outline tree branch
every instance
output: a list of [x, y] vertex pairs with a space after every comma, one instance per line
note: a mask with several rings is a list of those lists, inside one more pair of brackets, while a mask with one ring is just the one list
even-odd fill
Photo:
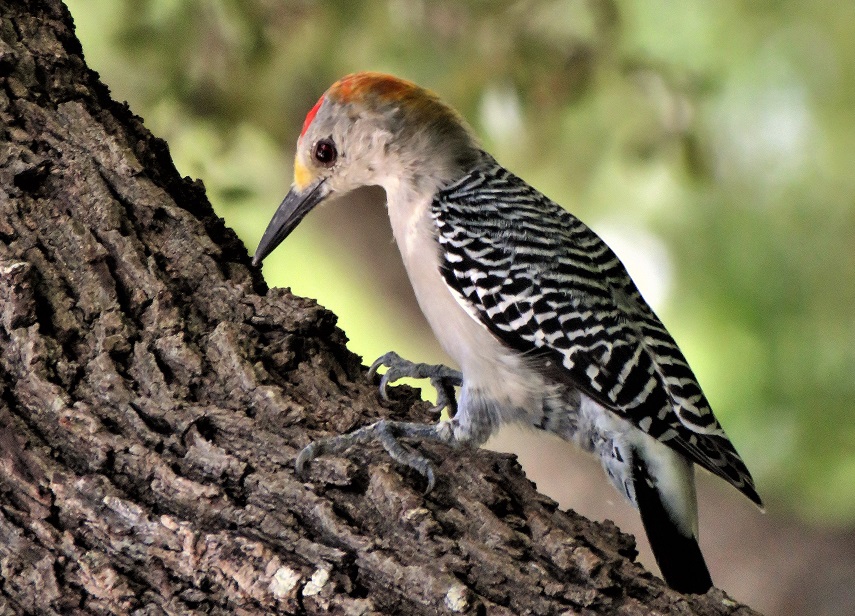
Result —
[[325, 458], [312, 463], [308, 483], [293, 474], [295, 453], [316, 436], [347, 431], [383, 416], [430, 422], [426, 408], [408, 388], [394, 388], [393, 402], [383, 407], [358, 358], [349, 352], [332, 315], [311, 301], [266, 288], [237, 237], [212, 211], [200, 183], [178, 177], [164, 142], [152, 137], [127, 107], [116, 103], [84, 62], [67, 10], [58, 0], [0, 1], [0, 432], [0, 614], [257, 614], [280, 613], [387, 614], [560, 614], [752, 614], [717, 591], [693, 599], [677, 595], [634, 562], [634, 541], [610, 524], [591, 523], [538, 494], [512, 457], [483, 451], [449, 451], [435, 444], [423, 448], [438, 468], [438, 488], [423, 498], [424, 480], [395, 466], [374, 446], [345, 459]]

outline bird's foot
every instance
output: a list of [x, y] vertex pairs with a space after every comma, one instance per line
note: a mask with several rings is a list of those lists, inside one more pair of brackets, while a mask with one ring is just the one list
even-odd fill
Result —
[[434, 441], [452, 445], [456, 443], [450, 420], [431, 425], [407, 422], [381, 420], [348, 434], [321, 439], [313, 442], [301, 450], [296, 460], [295, 467], [298, 475], [302, 475], [305, 464], [322, 455], [342, 453], [354, 446], [376, 440], [381, 444], [393, 460], [415, 470], [426, 478], [427, 484], [425, 494], [431, 492], [435, 484], [435, 472], [432, 464], [425, 456], [400, 442], [399, 438], [409, 438]]
[[[427, 484], [425, 493], [429, 493], [435, 485], [435, 472], [432, 464], [424, 455], [400, 442], [402, 438], [434, 441], [454, 446], [458, 441], [454, 432], [453, 421], [442, 421], [437, 424], [424, 424], [382, 420], [348, 434], [325, 438], [311, 443], [300, 452], [295, 463], [297, 473], [302, 474], [307, 463], [322, 455], [343, 453], [352, 447], [374, 441], [378, 441], [394, 461], [413, 469], [425, 477]], [[454, 387], [462, 385], [462, 373], [445, 366], [411, 362], [402, 358], [392, 351], [379, 358], [371, 365], [368, 376], [372, 378], [380, 367], [388, 368], [380, 380], [380, 392], [383, 399], [388, 400], [387, 385], [405, 377], [416, 378], [428, 378], [437, 391], [437, 402], [432, 411], [439, 412], [448, 407], [451, 417], [456, 413], [457, 405]]]
[[437, 401], [430, 411], [437, 413], [448, 407], [450, 418], [455, 416], [457, 409], [457, 402], [454, 387], [462, 385], [462, 373], [446, 366], [412, 362], [402, 358], [396, 352], [389, 352], [377, 359], [370, 367], [368, 377], [373, 378], [379, 367], [386, 367], [387, 371], [382, 375], [380, 383], [380, 393], [384, 400], [388, 400], [387, 389], [388, 385], [402, 378], [408, 377], [417, 379], [428, 378], [437, 392]]

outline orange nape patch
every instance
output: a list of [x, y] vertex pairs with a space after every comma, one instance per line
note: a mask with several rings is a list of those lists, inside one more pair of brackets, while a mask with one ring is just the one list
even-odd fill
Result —
[[300, 135], [301, 139], [314, 119], [324, 99], [323, 94], [307, 114], [303, 124], [302, 129]]
[[352, 102], [362, 100], [369, 96], [387, 100], [399, 100], [407, 97], [422, 89], [414, 83], [387, 74], [376, 72], [361, 72], [345, 76], [330, 87], [328, 94], [335, 99], [345, 102]]

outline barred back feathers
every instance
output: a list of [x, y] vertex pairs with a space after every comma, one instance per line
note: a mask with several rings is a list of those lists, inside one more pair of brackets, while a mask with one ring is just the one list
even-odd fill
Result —
[[524, 353], [535, 353], [554, 360], [566, 370], [566, 379], [588, 395], [731, 484], [759, 505], [760, 501], [750, 475], [713, 414], [694, 375], [679, 348], [642, 296], [614, 252], [582, 222], [489, 158], [484, 164], [436, 194], [431, 207], [443, 259], [441, 270], [446, 282], [472, 306], [472, 314], [508, 345]]

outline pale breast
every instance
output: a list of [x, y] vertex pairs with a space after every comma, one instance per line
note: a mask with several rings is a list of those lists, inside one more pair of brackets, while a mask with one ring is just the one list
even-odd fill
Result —
[[390, 204], [389, 210], [393, 233], [418, 302], [434, 333], [443, 348], [458, 365], [463, 373], [467, 387], [480, 391], [501, 405], [518, 409], [540, 408], [543, 385], [540, 375], [530, 369], [520, 356], [497, 340], [467, 307], [465, 299], [456, 295], [444, 280], [440, 272], [440, 247], [435, 238], [434, 223], [430, 215], [430, 198], [408, 200], [404, 205], [399, 201]]

